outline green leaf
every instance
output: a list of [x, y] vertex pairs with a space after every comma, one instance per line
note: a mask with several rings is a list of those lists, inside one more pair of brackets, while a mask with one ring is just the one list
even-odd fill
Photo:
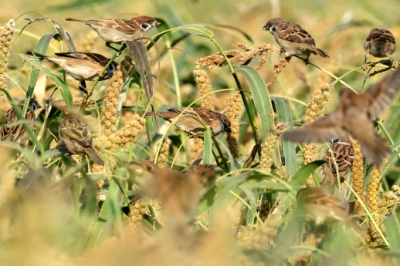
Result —
[[100, 211], [98, 219], [93, 227], [92, 231], [92, 235], [88, 243], [89, 247], [93, 247], [108, 236], [112, 229], [113, 224], [116, 223], [118, 224], [121, 223], [122, 214], [121, 211], [119, 201], [118, 199], [121, 193], [119, 187], [117, 183], [114, 179], [111, 179], [106, 198], [104, 202]]
[[257, 71], [250, 67], [246, 66], [240, 66], [236, 71], [237, 73], [241, 73], [247, 81], [249, 85], [250, 90], [252, 94], [254, 103], [256, 107], [258, 114], [260, 118], [262, 129], [262, 141], [264, 142], [269, 132], [273, 128], [273, 124], [272, 117], [273, 111], [270, 98], [269, 93], [266, 86], [264, 81], [258, 73]]
[[319, 161], [315, 161], [304, 166], [297, 171], [289, 181], [288, 183], [293, 190], [288, 192], [279, 192], [276, 202], [280, 202], [271, 216], [267, 219], [267, 223], [272, 225], [279, 226], [283, 222], [282, 217], [293, 203], [295, 201], [295, 197], [294, 193], [301, 188], [301, 186], [314, 171], [321, 165], [326, 162], [321, 160]]
[[[296, 144], [292, 142], [283, 139], [282, 142], [283, 150], [285, 158], [286, 177], [287, 179], [295, 173], [297, 168], [296, 159]], [[292, 130], [293, 128], [291, 111], [290, 110], [287, 99], [283, 98], [273, 98], [273, 102], [275, 103], [275, 108], [278, 115], [278, 120], [282, 123], [287, 125], [287, 130]]]
[[198, 36], [210, 38], [213, 38], [213, 32], [209, 29], [202, 25], [198, 24], [188, 24], [180, 26], [174, 29], [179, 30], [181, 30]]
[[396, 265], [400, 265], [400, 258], [399, 254], [400, 248], [400, 229], [399, 222], [397, 218], [397, 217], [392, 214], [392, 215], [384, 219], [384, 223], [386, 235], [388, 241], [390, 245], [390, 251], [394, 252], [396, 254], [393, 257], [396, 262]]
[[325, 161], [323, 160], [317, 160], [305, 165], [298, 170], [291, 178], [288, 183], [292, 188], [296, 190], [300, 189], [303, 184], [312, 173], [319, 167], [325, 163]]
[[212, 143], [213, 145], [212, 137], [212, 133], [210, 129], [208, 128], [207, 128], [204, 133], [204, 140], [203, 159], [203, 164], [206, 165], [212, 164], [213, 153], [212, 152]]
[[[35, 48], [35, 52], [44, 53], [46, 52], [51, 40], [55, 35], [56, 34], [47, 34], [43, 36], [42, 36]], [[27, 93], [26, 94], [26, 99], [30, 99], [32, 97], [34, 89], [40, 70], [38, 69], [32, 69], [29, 80]], [[28, 109], [24, 107], [24, 112]]]
[[[29, 56], [24, 54], [20, 54], [18, 55], [34, 66], [38, 71], [40, 70], [42, 71], [55, 82], [56, 86], [60, 89], [61, 93], [62, 96], [65, 102], [68, 107], [72, 107], [72, 102], [73, 102], [71, 93], [67, 84], [56, 75], [50, 70], [47, 68], [42, 66], [41, 62], [33, 56]], [[35, 81], [36, 83], [36, 78]]]

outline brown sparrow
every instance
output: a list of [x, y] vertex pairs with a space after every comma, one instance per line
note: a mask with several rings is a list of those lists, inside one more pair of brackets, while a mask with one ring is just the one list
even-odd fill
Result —
[[326, 154], [327, 166], [330, 171], [334, 174], [338, 172], [340, 177], [343, 178], [347, 173], [352, 165], [354, 158], [354, 150], [349, 137], [347, 136], [342, 137], [331, 140], [331, 145], [329, 149]]
[[360, 142], [363, 154], [366, 158], [368, 162], [373, 162], [379, 169], [383, 160], [391, 151], [387, 146], [384, 139], [377, 134], [374, 130], [372, 120], [378, 117], [381, 112], [388, 107], [400, 88], [400, 67], [393, 72], [385, 76], [382, 80], [375, 84], [370, 86], [366, 91], [358, 95], [351, 90], [346, 88], [341, 91], [339, 104], [332, 113], [309, 124], [307, 124], [301, 128], [284, 133], [284, 138], [291, 141], [304, 143], [321, 142], [341, 136], [345, 135], [348, 133]]
[[60, 142], [59, 145], [61, 147], [65, 147], [73, 154], [86, 154], [92, 159], [95, 164], [103, 165], [104, 163], [93, 147], [91, 134], [89, 128], [77, 115], [73, 114], [66, 114], [63, 118], [60, 124], [59, 131]]
[[172, 108], [165, 112], [160, 112], [156, 113], [156, 115], [170, 122], [174, 121], [179, 115], [179, 118], [175, 124], [179, 129], [188, 133], [193, 137], [203, 137], [205, 129], [203, 125], [193, 117], [195, 117], [202, 121], [206, 126], [210, 127], [214, 135], [217, 135], [226, 132], [230, 132], [230, 128], [231, 124], [229, 119], [223, 114], [216, 112], [203, 108]]
[[356, 229], [360, 229], [360, 226], [354, 221], [353, 221], [349, 215], [349, 205], [347, 201], [341, 200], [332, 194], [327, 190], [323, 188], [310, 187], [308, 188], [304, 188], [300, 190], [297, 195], [297, 199], [299, 208], [301, 208], [305, 217], [309, 219], [314, 221], [318, 225], [335, 221], [341, 221], [348, 224], [352, 226]]
[[368, 36], [364, 45], [365, 53], [365, 60], [363, 65], [363, 69], [366, 70], [366, 62], [369, 55], [370, 54], [377, 58], [381, 58], [386, 57], [391, 58], [390, 56], [395, 52], [396, 48], [395, 39], [392, 33], [388, 30], [384, 29], [379, 29], [375, 28], [370, 31]]
[[90, 20], [86, 20], [71, 18], [66, 18], [67, 21], [71, 21], [80, 22], [84, 23], [89, 26], [98, 33], [99, 36], [106, 42], [106, 46], [111, 48], [115, 50], [109, 43], [123, 43], [129, 41], [133, 41], [137, 39], [145, 36], [146, 32], [152, 28], [160, 25], [161, 23], [152, 18], [148, 16], [140, 16], [129, 19], [108, 19]]
[[111, 78], [115, 71], [118, 65], [115, 61], [111, 62], [105, 71], [103, 75], [99, 76], [110, 60], [102, 55], [95, 53], [74, 52], [56, 53], [55, 52], [55, 56], [51, 56], [34, 52], [27, 52], [28, 55], [33, 55], [37, 57], [45, 59], [58, 65], [74, 78], [79, 81], [88, 80], [94, 80], [100, 76], [99, 80], [105, 80]]
[[320, 184], [324, 186], [329, 185], [335, 183], [337, 175], [340, 177], [340, 181], [343, 182], [346, 174], [348, 173], [352, 165], [354, 158], [354, 150], [349, 137], [345, 135], [339, 138], [333, 139], [330, 141], [331, 145], [326, 154], [326, 159], [327, 163], [324, 165], [324, 169], [326, 176]]
[[296, 55], [304, 59], [306, 65], [308, 61], [310, 54], [318, 55], [325, 58], [329, 57], [327, 53], [322, 50], [317, 48], [314, 40], [309, 33], [302, 29], [300, 25], [293, 23], [287, 21], [281, 18], [273, 18], [264, 25], [263, 29], [271, 32], [274, 36], [276, 41], [280, 46], [282, 50], [286, 52], [286, 58], [289, 62], [291, 56]]
[[[22, 146], [29, 141], [29, 137], [24, 128], [23, 125], [7, 126], [10, 124], [18, 121], [18, 117], [13, 108], [11, 108], [6, 112], [4, 123], [1, 130], [1, 141], [10, 141], [18, 144]], [[25, 120], [29, 123], [36, 121], [35, 110], [41, 108], [40, 104], [36, 100], [31, 98], [29, 103], [29, 107], [27, 111], [25, 116]], [[23, 105], [25, 104], [21, 103], [23, 104], [19, 104], [19, 107], [22, 113]]]

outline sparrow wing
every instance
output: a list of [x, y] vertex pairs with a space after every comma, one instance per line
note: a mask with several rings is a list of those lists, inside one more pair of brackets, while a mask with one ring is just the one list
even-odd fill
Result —
[[340, 113], [334, 110], [331, 114], [323, 118], [321, 118], [311, 123], [307, 124], [300, 128], [284, 133], [283, 137], [287, 140], [294, 142], [303, 143], [324, 142], [345, 134], [346, 133], [341, 126], [342, 122], [341, 120]]
[[[361, 150], [364, 157], [366, 158], [367, 162], [373, 162], [376, 167], [380, 167], [384, 159], [388, 156], [391, 151], [387, 145], [385, 140], [374, 131], [373, 125], [370, 118], [365, 114], [360, 114], [360, 109], [358, 108], [351, 107], [347, 109], [347, 116], [348, 118], [345, 123], [346, 123], [348, 132], [358, 140], [361, 146]], [[351, 117], [355, 117], [355, 119], [350, 119]]]
[[140, 25], [133, 19], [111, 19], [106, 22], [103, 23], [106, 24], [108, 28], [109, 27], [127, 34], [130, 35], [134, 35], [141, 31]]
[[108, 63], [108, 59], [104, 56], [100, 54], [94, 53], [74, 52], [66, 52], [64, 53], [55, 53], [55, 55], [63, 57], [65, 57], [77, 59], [84, 60], [99, 64], [104, 66]]
[[315, 46], [315, 42], [311, 35], [303, 29], [302, 29], [300, 25], [288, 22], [286, 23], [281, 24], [278, 30], [279, 37], [285, 40], [296, 43], [303, 43], [308, 44], [312, 46]]
[[385, 76], [382, 80], [375, 84], [369, 87], [365, 92], [359, 96], [362, 97], [366, 100], [366, 103], [369, 107], [368, 112], [368, 116], [369, 114], [371, 120], [378, 117], [381, 113], [383, 111], [389, 106], [400, 88], [400, 68], [397, 68], [395, 71]]

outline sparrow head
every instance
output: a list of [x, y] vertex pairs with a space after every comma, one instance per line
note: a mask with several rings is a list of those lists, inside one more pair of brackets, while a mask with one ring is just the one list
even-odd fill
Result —
[[152, 28], [155, 27], [160, 26], [158, 25], [162, 24], [153, 18], [148, 16], [139, 16], [141, 17], [137, 17], [133, 19], [139, 24], [142, 31], [146, 32]]
[[272, 33], [274, 33], [276, 31], [277, 27], [283, 23], [286, 23], [287, 21], [283, 19], [279, 18], [275, 18], [271, 19], [264, 25], [263, 30], [270, 31]]
[[33, 98], [31, 98], [29, 104], [29, 108], [32, 109], [33, 113], [36, 110], [41, 108], [41, 105]]
[[219, 119], [220, 117], [221, 125], [221, 132], [224, 132], [231, 133], [231, 123], [228, 117], [222, 114], [218, 114], [220, 115]]
[[370, 35], [373, 34], [387, 34], [392, 35], [392, 34], [389, 30], [383, 29], [374, 28], [370, 31]]
[[[111, 78], [116, 70], [117, 70], [118, 65], [119, 64], [114, 61], [112, 61], [110, 65], [108, 67], [104, 74], [101, 76], [99, 80], [105, 80]], [[108, 61], [112, 59], [107, 59]]]

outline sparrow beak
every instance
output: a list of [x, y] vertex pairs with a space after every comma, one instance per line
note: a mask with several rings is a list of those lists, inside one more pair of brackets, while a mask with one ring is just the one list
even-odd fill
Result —
[[161, 23], [155, 20], [152, 24], [152, 27], [156, 27], [160, 25], [161, 25]]
[[264, 25], [262, 29], [265, 31], [269, 30], [267, 27], [267, 25], [268, 24]]

